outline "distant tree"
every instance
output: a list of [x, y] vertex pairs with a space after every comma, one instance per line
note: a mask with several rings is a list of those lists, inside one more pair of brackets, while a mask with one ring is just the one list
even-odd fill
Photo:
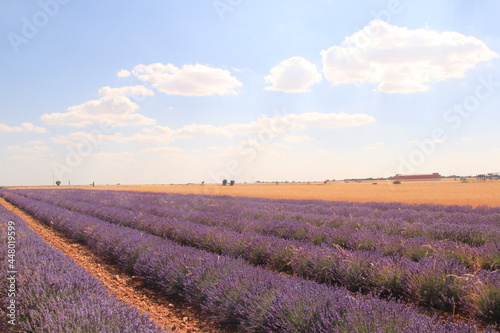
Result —
[[205, 182], [203, 181], [202, 180], [201, 185], [204, 185]]
[[222, 186], [226, 186], [228, 181], [226, 180], [228, 179], [224, 179], [222, 182]]
[[397, 180], [395, 180], [394, 179], [393, 184], [401, 184], [401, 181]]
[[61, 180], [60, 182], [59, 180], [55, 182], [57, 186], [60, 186], [61, 182]]
[[235, 181], [233, 180], [230, 181], [230, 186], [233, 186], [235, 183]]

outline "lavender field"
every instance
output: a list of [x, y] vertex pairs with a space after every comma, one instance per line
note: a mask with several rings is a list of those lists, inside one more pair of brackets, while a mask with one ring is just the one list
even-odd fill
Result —
[[[1, 194], [5, 199], [116, 264], [166, 293], [180, 296], [187, 302], [200, 306], [205, 313], [222, 324], [231, 325], [244, 332], [492, 332], [500, 322], [500, 208], [426, 205], [279, 200], [113, 191], [53, 190], [2, 190]], [[437, 317], [426, 316], [431, 310], [441, 315]]]
[[[1, 328], [5, 331], [60, 333], [73, 332], [89, 333], [112, 332], [118, 333], [129, 332], [160, 333], [160, 328], [137, 310], [124, 304], [111, 295], [99, 281], [57, 250], [48, 245], [17, 216], [0, 205], [0, 236], [3, 241], [8, 235], [15, 238], [16, 250], [13, 263], [14, 273], [7, 276], [15, 277], [15, 281], [7, 278], [5, 269], [2, 273], [0, 300], [2, 304], [0, 312], [4, 318], [8, 318], [14, 322]], [[8, 248], [6, 242], [2, 242], [0, 248], [0, 258], [7, 258]], [[17, 288], [10, 288], [7, 284], [16, 285]], [[13, 298], [15, 303], [11, 305]]]

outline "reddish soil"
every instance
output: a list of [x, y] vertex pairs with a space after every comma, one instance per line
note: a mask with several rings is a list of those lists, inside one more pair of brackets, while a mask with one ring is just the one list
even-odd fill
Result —
[[205, 332], [222, 333], [235, 331], [223, 328], [218, 328], [217, 324], [209, 320], [201, 314], [199, 310], [185, 304], [180, 299], [167, 296], [145, 285], [136, 277], [123, 272], [113, 265], [95, 255], [86, 247], [67, 238], [62, 234], [45, 225], [23, 211], [0, 198], [0, 204], [21, 218], [50, 245], [59, 250], [97, 278], [108, 288], [109, 292], [125, 303], [136, 307], [139, 311], [149, 313], [151, 319], [160, 325], [166, 330], [183, 333]]

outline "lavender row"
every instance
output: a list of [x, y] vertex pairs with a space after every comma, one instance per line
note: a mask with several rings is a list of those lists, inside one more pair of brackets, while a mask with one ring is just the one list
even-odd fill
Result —
[[[189, 247], [181, 246], [152, 235], [128, 228], [111, 224], [101, 220], [49, 204], [18, 196], [11, 196], [10, 200], [42, 221], [73, 238], [86, 244], [90, 249], [128, 269], [134, 274], [170, 294], [178, 294], [190, 303], [199, 304], [204, 310], [222, 323], [233, 324], [242, 332], [475, 332], [482, 331], [472, 324], [444, 322], [418, 313], [415, 308], [393, 301], [384, 301], [350, 293], [343, 289], [333, 288], [300, 279], [285, 277], [225, 256], [219, 256]], [[495, 332], [495, 328], [487, 328], [486, 332]]]
[[[446, 240], [446, 242], [461, 242], [460, 247], [479, 246], [500, 240], [500, 209], [472, 208], [457, 206], [407, 205], [403, 204], [330, 202], [290, 200], [274, 200], [258, 198], [241, 198], [168, 194], [107, 191], [94, 191], [84, 196], [78, 191], [66, 190], [63, 195], [89, 202], [101, 202], [108, 205], [127, 208], [141, 206], [156, 215], [174, 217], [209, 223], [216, 221], [223, 223], [229, 222], [237, 228], [256, 228], [279, 236], [291, 238], [304, 238], [310, 228], [318, 228], [327, 232], [332, 228], [341, 228], [341, 234], [351, 234], [364, 229], [366, 237], [354, 242], [342, 237], [333, 240], [338, 245], [353, 249], [366, 247], [371, 248], [377, 247], [372, 241], [382, 236], [392, 238], [391, 244], [397, 244], [401, 239], [422, 237], [434, 250], [441, 244], [430, 240]], [[412, 256], [418, 257], [425, 255], [425, 251], [413, 251]], [[399, 248], [390, 247], [386, 250], [389, 254]], [[322, 242], [321, 238], [314, 238], [313, 242]], [[58, 191], [54, 191], [52, 195], [58, 195]]]
[[[223, 226], [236, 231], [253, 231], [266, 235], [270, 235], [282, 238], [306, 241], [316, 245], [323, 244], [330, 246], [339, 246], [346, 249], [378, 251], [383, 255], [401, 255], [417, 261], [424, 257], [438, 257], [448, 259], [456, 259], [468, 266], [476, 269], [483, 268], [494, 270], [500, 265], [500, 230], [495, 238], [495, 229], [488, 225], [485, 232], [494, 240], [479, 248], [453, 241], [440, 241], [419, 237], [410, 238], [399, 235], [387, 235], [382, 230], [362, 229], [358, 226], [344, 226], [336, 228], [301, 222], [296, 218], [289, 220], [280, 220], [260, 218], [256, 219], [238, 215], [237, 210], [233, 213], [226, 213], [225, 209], [230, 207], [234, 211], [234, 199], [228, 199], [232, 205], [222, 204], [226, 202], [217, 198], [202, 198], [179, 195], [151, 195], [168, 201], [168, 205], [162, 204], [157, 200], [144, 204], [144, 197], [150, 198], [149, 194], [138, 193], [126, 194], [108, 192], [102, 193], [98, 191], [89, 194], [75, 191], [60, 193], [71, 198], [96, 203], [104, 203], [108, 205], [146, 212], [165, 217], [176, 218], [213, 226]], [[454, 231], [454, 225], [446, 225], [443, 229]], [[302, 218], [303, 222], [309, 220], [307, 216]], [[218, 211], [214, 211], [212, 207], [217, 207]], [[173, 205], [182, 208], [177, 210]], [[58, 191], [52, 194], [58, 195]], [[224, 205], [224, 209], [218, 209]], [[245, 215], [244, 209], [241, 213]]]
[[[155, 215], [140, 212], [60, 198], [57, 204], [68, 209], [97, 217], [115, 224], [123, 225], [145, 231], [155, 235], [168, 238], [180, 243], [216, 253], [242, 258], [251, 263], [328, 284], [340, 284], [352, 291], [369, 291], [400, 298], [426, 306], [448, 311], [459, 311], [487, 319], [493, 320], [500, 315], [498, 308], [500, 304], [496, 293], [500, 292], [500, 273], [483, 271], [475, 273], [455, 261], [427, 258], [417, 263], [401, 256], [383, 257], [375, 253], [359, 251], [348, 251], [337, 248], [322, 247], [249, 232], [237, 233], [218, 227], [210, 227], [186, 221], [161, 218]], [[17, 196], [9, 192], [6, 197], [9, 199]], [[44, 197], [48, 202], [52, 198]]]
[[[286, 239], [293, 239], [307, 242], [317, 245], [338, 246], [350, 250], [375, 251], [385, 256], [398, 255], [404, 256], [416, 261], [426, 257], [430, 257], [456, 260], [475, 270], [482, 269], [496, 270], [500, 264], [500, 237], [493, 238], [496, 229], [491, 226], [487, 226], [488, 232], [494, 241], [489, 242], [479, 247], [472, 246], [454, 241], [442, 241], [419, 237], [410, 238], [399, 235], [387, 235], [383, 231], [369, 229], [359, 230], [359, 226], [344, 226], [336, 228], [308, 223], [308, 217], [299, 222], [297, 218], [290, 220], [256, 219], [247, 217], [244, 209], [241, 216], [237, 215], [234, 206], [226, 205], [226, 201], [218, 197], [212, 198], [165, 194], [126, 193], [111, 191], [68, 191], [49, 191], [50, 195], [43, 191], [18, 191], [18, 193], [57, 204], [59, 198], [70, 199], [120, 208], [124, 208], [153, 214], [174, 219], [179, 219], [212, 226], [221, 226], [237, 232], [251, 231]], [[448, 225], [445, 229], [454, 232], [454, 225]], [[231, 211], [220, 210], [220, 206], [229, 207]], [[218, 211], [214, 211], [212, 207], [217, 207]], [[227, 200], [233, 202], [232, 198]]]
[[[8, 250], [11, 250], [11, 263], [15, 273], [8, 273], [9, 280], [3, 278], [0, 283], [1, 292], [10, 290], [8, 294], [1, 295], [3, 315], [11, 320], [7, 327], [28, 332], [48, 332], [53, 333], [62, 332], [131, 332], [161, 332], [160, 328], [135, 308], [125, 305], [109, 294], [104, 286], [96, 279], [60, 252], [49, 246], [20, 219], [0, 205], [0, 238], [2, 242], [0, 249], [0, 257], [6, 261]], [[7, 236], [11, 236], [11, 246], [7, 248]], [[14, 285], [18, 288], [9, 288], [6, 284]]]
[[[500, 208], [472, 208], [456, 206], [412, 205], [396, 203], [369, 203], [327, 202], [308, 200], [276, 200], [257, 198], [240, 198], [208, 196], [160, 194], [156, 193], [142, 193], [138, 198], [137, 193], [131, 192], [135, 203], [161, 204], [167, 204], [172, 208], [176, 206], [185, 212], [186, 206], [194, 207], [199, 211], [212, 211], [221, 215], [236, 217], [242, 215], [255, 219], [261, 218], [278, 221], [285, 220], [296, 220], [320, 226], [351, 226], [358, 229], [381, 230], [386, 229], [389, 234], [401, 233], [407, 237], [419, 236], [440, 239], [450, 239], [476, 245], [480, 245], [492, 239], [498, 239], [500, 235]], [[113, 194], [110, 190], [108, 194], [117, 197], [123, 196], [123, 192]]]

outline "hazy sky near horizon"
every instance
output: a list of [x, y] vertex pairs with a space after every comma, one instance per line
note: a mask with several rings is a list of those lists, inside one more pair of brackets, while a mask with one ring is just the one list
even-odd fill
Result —
[[499, 1], [424, 1], [270, 0], [196, 0], [105, 1], [43, 0], [0, 2], [0, 185], [45, 185], [59, 179], [64, 184], [113, 184], [217, 182], [226, 177], [237, 182], [268, 181], [299, 181], [392, 176], [397, 173], [432, 173], [467, 175], [500, 171], [500, 42]]

